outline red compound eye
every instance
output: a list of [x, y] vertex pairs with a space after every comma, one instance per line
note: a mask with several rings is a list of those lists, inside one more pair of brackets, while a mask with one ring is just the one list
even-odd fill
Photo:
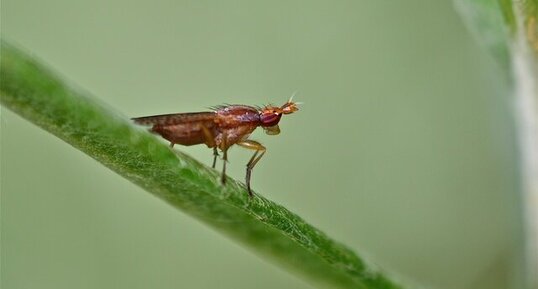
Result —
[[262, 114], [261, 112], [260, 119], [263, 127], [268, 127], [277, 125], [281, 117], [281, 114], [273, 112], [263, 112]]

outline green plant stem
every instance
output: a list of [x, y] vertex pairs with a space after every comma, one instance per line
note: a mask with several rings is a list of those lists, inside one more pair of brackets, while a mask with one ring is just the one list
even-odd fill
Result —
[[513, 43], [511, 47], [512, 66], [514, 78], [517, 123], [518, 127], [519, 143], [523, 202], [525, 237], [526, 286], [529, 288], [538, 289], [538, 241], [538, 0], [516, 1], [512, 1], [517, 29], [513, 35]]
[[507, 96], [514, 101], [513, 107], [519, 146], [519, 166], [522, 209], [521, 217], [524, 229], [524, 261], [520, 262], [525, 264], [522, 280], [516, 280], [513, 284], [524, 284], [516, 287], [538, 289], [538, 233], [538, 0], [455, 0], [461, 13], [471, 29], [493, 54], [501, 65], [512, 90], [512, 95]]
[[136, 127], [125, 117], [99, 104], [87, 94], [67, 86], [59, 78], [22, 52], [2, 40], [1, 50], [0, 99], [4, 106], [84, 152], [119, 174], [175, 207], [191, 215], [230, 237], [248, 246], [255, 252], [272, 259], [298, 273], [317, 286], [336, 288], [401, 288], [382, 274], [374, 270], [349, 249], [334, 241], [290, 211], [258, 195], [252, 199], [248, 197], [244, 186], [229, 178], [227, 186], [220, 185], [218, 173], [184, 154], [171, 149], [141, 128]]

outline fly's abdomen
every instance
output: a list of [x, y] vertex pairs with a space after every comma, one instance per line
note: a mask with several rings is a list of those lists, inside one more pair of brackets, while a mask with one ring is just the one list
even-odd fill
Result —
[[156, 125], [152, 127], [151, 131], [160, 135], [172, 143], [177, 144], [188, 146], [192, 145], [201, 144], [206, 144], [210, 147], [214, 146], [214, 138], [216, 133], [213, 122], [209, 122], [205, 123], [188, 123], [184, 124], [168, 125], [164, 126]]

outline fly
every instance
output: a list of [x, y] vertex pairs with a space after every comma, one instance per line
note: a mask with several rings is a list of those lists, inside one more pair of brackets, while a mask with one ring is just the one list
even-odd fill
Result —
[[250, 182], [252, 170], [266, 152], [266, 148], [260, 143], [247, 137], [258, 127], [262, 127], [268, 135], [276, 135], [280, 133], [278, 124], [283, 114], [290, 114], [298, 110], [298, 103], [293, 102], [291, 98], [285, 104], [279, 107], [268, 105], [263, 108], [245, 105], [224, 105], [213, 107], [213, 111], [201, 112], [168, 114], [133, 118], [134, 122], [138, 124], [151, 126], [150, 132], [158, 134], [170, 142], [171, 149], [176, 144], [188, 146], [200, 144], [204, 144], [213, 149], [213, 159], [212, 168], [215, 168], [216, 162], [219, 155], [218, 150], [222, 151], [223, 167], [221, 177], [222, 184], [226, 183], [226, 164], [228, 159], [227, 152], [230, 147], [236, 144], [247, 149], [255, 150], [246, 167], [246, 183], [249, 196], [253, 197]]

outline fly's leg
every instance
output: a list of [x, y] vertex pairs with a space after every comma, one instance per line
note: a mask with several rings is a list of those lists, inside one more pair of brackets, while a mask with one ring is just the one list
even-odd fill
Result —
[[255, 152], [247, 164], [246, 173], [246, 181], [248, 193], [250, 197], [254, 197], [250, 186], [251, 173], [253, 168], [266, 152], [266, 148], [258, 142], [253, 140], [244, 140], [246, 141], [238, 142], [237, 144], [243, 147], [248, 149], [255, 150]]
[[213, 158], [212, 168], [214, 169], [216, 165], [216, 161], [218, 156], [217, 145], [216, 147], [215, 139], [213, 135], [209, 129], [204, 125], [201, 125], [201, 128], [204, 135], [205, 140], [205, 144], [209, 147], [211, 147], [213, 148], [213, 152], [214, 160]]
[[172, 142], [170, 142], [169, 147], [172, 149], [174, 147], [174, 143]]
[[221, 181], [223, 185], [226, 183], [226, 172], [227, 154], [228, 147], [227, 144], [227, 136], [228, 135], [224, 134], [223, 135], [221, 146], [221, 149], [223, 153], [223, 168], [221, 177]]
[[223, 168], [221, 177], [221, 181], [224, 186], [226, 183], [226, 172], [227, 154], [227, 150], [226, 148], [223, 152]]
[[213, 147], [213, 153], [214, 157], [212, 165], [213, 170], [214, 169], [216, 165], [216, 162], [217, 158], [219, 155], [216, 147]]

